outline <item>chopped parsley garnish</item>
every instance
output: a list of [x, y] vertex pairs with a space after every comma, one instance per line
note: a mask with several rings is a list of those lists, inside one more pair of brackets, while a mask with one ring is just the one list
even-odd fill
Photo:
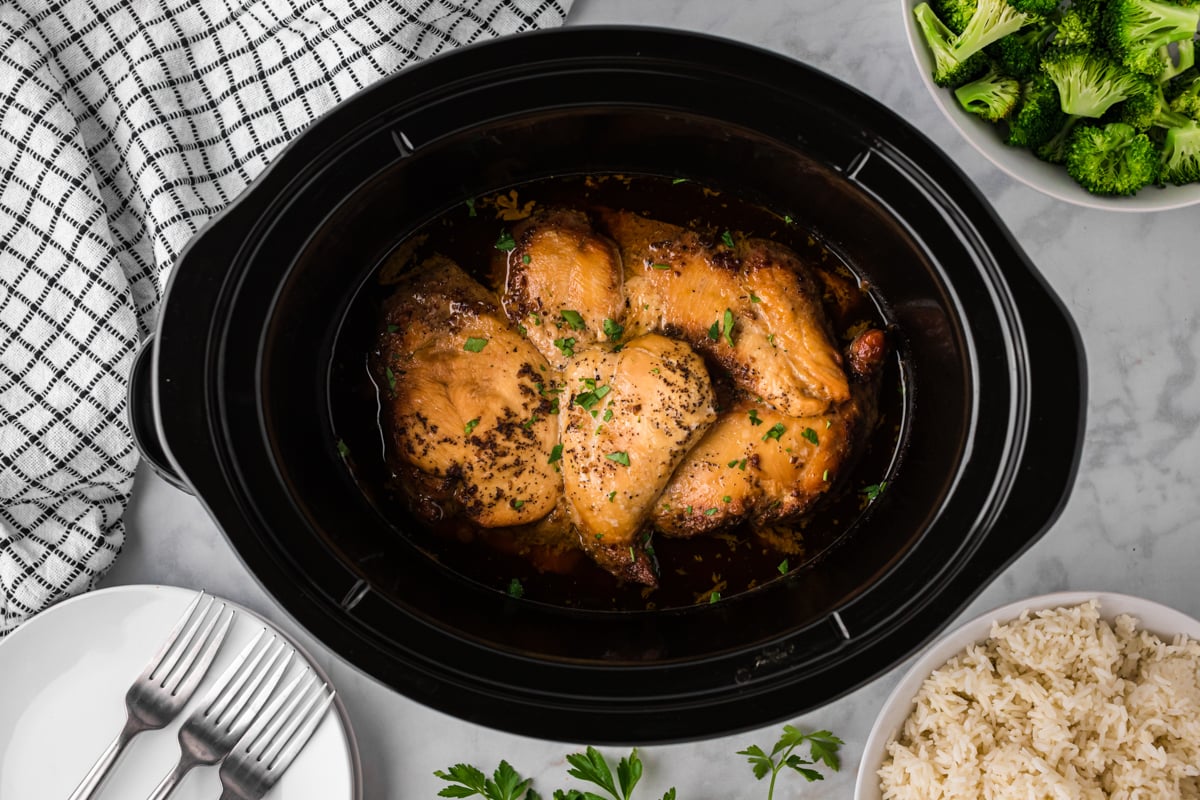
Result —
[[887, 485], [887, 481], [882, 481], [882, 482], [864, 487], [861, 491], [865, 496], [868, 502], [871, 502], [877, 499], [880, 494], [884, 491]]
[[515, 248], [516, 244], [511, 234], [506, 230], [502, 230], [494, 245], [495, 249], [504, 252], [510, 252]]
[[603, 422], [607, 422], [611, 421], [614, 415], [612, 409], [610, 408], [605, 411], [603, 418]]
[[488, 343], [488, 339], [484, 338], [468, 337], [464, 345], [463, 350], [470, 352], [477, 353], [481, 352]]
[[777, 567], [777, 569], [781, 575], [787, 573], [789, 568], [788, 559], [785, 558]]
[[823, 472], [823, 481], [828, 482], [829, 480], [829, 471], [830, 470], [826, 469]]
[[749, 420], [751, 424], [756, 426], [762, 424], [763, 420], [757, 416], [757, 410], [752, 408], [748, 411], [749, 416]]
[[468, 217], [476, 217], [477, 215], [474, 198], [470, 198], [465, 201], [465, 204], [468, 210]]
[[769, 439], [779, 440], [786, 429], [782, 423], [777, 423], [762, 436], [762, 441], [766, 441]]
[[528, 254], [524, 254], [522, 257], [522, 263], [527, 265], [531, 263], [531, 256]]
[[727, 466], [730, 468], [732, 468], [736, 467], [738, 463], [738, 459], [734, 459], [729, 462]]
[[615, 451], [617, 452], [610, 453], [605, 456], [606, 459], [627, 467], [630, 465], [630, 459], [628, 453], [624, 451]]
[[825, 427], [827, 431], [832, 425], [832, 421], [830, 420], [826, 420], [825, 423]]
[[769, 343], [772, 347], [775, 347], [775, 341], [774, 343], [775, 336], [773, 333], [768, 335], [767, 339]]
[[[578, 405], [589, 411], [604, 397], [611, 392], [611, 387], [607, 386], [595, 386], [595, 379], [584, 379], [585, 386], [589, 386], [589, 391], [576, 395], [574, 399], [574, 405]], [[597, 415], [599, 411], [592, 411], [593, 418]]]
[[686, 513], [692, 513], [693, 509], [693, 505], [687, 505], [685, 511], [686, 509]]
[[576, 339], [572, 337], [566, 337], [564, 338], [555, 339], [553, 343], [565, 357], [570, 357], [574, 355], [574, 347], [576, 343]]
[[517, 499], [513, 499], [511, 502], [512, 509], [518, 510], [522, 508], [525, 503], [525, 501]]
[[786, 224], [791, 224], [794, 222], [793, 218], [789, 215], [785, 214], [783, 218]]
[[466, 422], [464, 428], [464, 434], [468, 436], [470, 435], [480, 422], [480, 416]]
[[672, 268], [670, 264], [666, 263], [655, 263], [651, 265], [653, 269], [658, 270], [669, 270]]
[[337, 450], [339, 454], [342, 458], [346, 458], [349, 454], [349, 448], [342, 439], [339, 439], [336, 444]]
[[718, 509], [714, 508], [710, 508], [703, 513], [707, 516], [711, 516], [716, 514]]
[[723, 320], [724, 325], [723, 334], [725, 340], [728, 345], [732, 347], [734, 344], [732, 337], [732, 332], [734, 325], [734, 315], [730, 309], [725, 309]]
[[729, 462], [728, 465], [729, 468], [736, 468], [744, 471], [748, 462], [748, 459], [744, 458], [742, 459], [735, 459]]
[[690, 179], [684, 178], [677, 178], [672, 181], [673, 185], [689, 182]]
[[533, 318], [535, 326], [540, 326], [542, 323], [540, 315], [535, 312], [531, 312], [529, 316]]
[[714, 604], [721, 600], [721, 595], [719, 591], [713, 591], [710, 593], [709, 604]]
[[721, 332], [720, 329], [720, 322], [716, 320], [708, 330], [708, 338], [713, 341], [719, 341]]
[[513, 578], [510, 583], [507, 589], [508, 596], [518, 599], [524, 596], [524, 589], [519, 579]]
[[563, 444], [555, 444], [551, 451], [547, 463], [551, 464], [561, 460], [563, 449]]
[[385, 367], [385, 375], [389, 386], [389, 390], [394, 392], [395, 388], [396, 380], [395, 374], [390, 367]]
[[582, 330], [586, 329], [586, 325], [580, 313], [574, 310], [564, 310], [560, 313], [563, 319], [573, 330]]
[[732, 248], [736, 245], [730, 232], [727, 230], [722, 233], [721, 238], [722, 243], [729, 248]]
[[[617, 493], [615, 490], [607, 494], [608, 500], [610, 503], [614, 502], [615, 497]], [[603, 535], [601, 534], [597, 534], [597, 539]]]
[[610, 341], [616, 341], [623, 335], [624, 327], [613, 320], [606, 318], [603, 321], [603, 332]]
[[387, 333], [394, 333], [399, 330], [399, 326], [392, 324], [387, 324]]
[[805, 427], [801, 433], [802, 438], [803, 438], [815, 445], [819, 444], [817, 432], [810, 427]]
[[730, 503], [731, 501], [731, 496], [727, 495], [722, 497], [722, 501], [725, 503]]
[[530, 430], [533, 424], [542, 420], [535, 413], [527, 422], [523, 423], [523, 428], [526, 430]]

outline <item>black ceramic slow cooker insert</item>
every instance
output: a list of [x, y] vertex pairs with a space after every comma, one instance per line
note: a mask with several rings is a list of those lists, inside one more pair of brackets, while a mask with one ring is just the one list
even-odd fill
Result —
[[[138, 361], [131, 405], [144, 452], [200, 498], [253, 573], [296, 619], [347, 661], [419, 701], [467, 719], [529, 735], [606, 742], [678, 740], [758, 726], [825, 704], [891, 667], [930, 638], [1054, 520], [1071, 484], [1081, 442], [1084, 390], [1082, 348], [1069, 319], [975, 189], [941, 153], [897, 116], [849, 87], [796, 62], [750, 47], [702, 36], [643, 29], [585, 28], [530, 34], [463, 49], [415, 67], [358, 94], [307, 129], [231, 207], [196, 237], [174, 269], [154, 340]], [[868, 278], [900, 332], [907, 381], [900, 455], [886, 491], [822, 562], [720, 603], [665, 611], [588, 612], [515, 599], [456, 574], [421, 552], [416, 521], [384, 517], [366, 500], [341, 463], [331, 422], [329, 385], [334, 343], [352, 299], [384, 255], [412, 230], [467, 199], [546, 176], [603, 172], [673, 175], [744, 192], [811, 225]]]

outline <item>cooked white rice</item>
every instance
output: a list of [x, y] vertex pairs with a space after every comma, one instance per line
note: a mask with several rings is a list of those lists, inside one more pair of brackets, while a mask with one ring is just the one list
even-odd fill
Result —
[[993, 623], [989, 639], [956, 655], [926, 679], [897, 738], [888, 743], [888, 756], [879, 773], [884, 800], [937, 800], [941, 798], [1054, 800], [1108, 798], [1124, 800], [1200, 798], [1200, 643], [1179, 634], [1170, 644], [1136, 627], [1136, 619], [1120, 615], [1113, 626], [1101, 619], [1096, 601], [1074, 607], [1025, 614], [1008, 624]]

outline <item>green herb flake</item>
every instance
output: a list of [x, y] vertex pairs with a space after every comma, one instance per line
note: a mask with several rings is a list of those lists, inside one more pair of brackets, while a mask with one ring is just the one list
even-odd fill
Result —
[[708, 331], [708, 338], [713, 341], [719, 341], [721, 334], [720, 325], [720, 321], [715, 321]]
[[823, 481], [828, 482], [829, 480], [829, 471], [830, 470], [826, 469], [823, 472]]
[[730, 309], [726, 309], [724, 313], [723, 322], [723, 335], [727, 344], [732, 347], [734, 344], [732, 337], [732, 331], [734, 327], [734, 315]]
[[677, 185], [683, 183], [689, 182], [690, 179], [684, 178], [675, 178], [672, 182], [673, 185]]
[[721, 238], [722, 243], [727, 247], [732, 248], [736, 245], [730, 231], [727, 230], [722, 233]]
[[502, 230], [494, 245], [495, 249], [504, 252], [510, 252], [515, 248], [516, 244], [511, 234], [506, 230]]
[[738, 465], [738, 469], [744, 471], [748, 462], [748, 459], [744, 458], [739, 461]]
[[470, 436], [474, 429], [476, 428], [480, 421], [480, 416], [466, 422], [464, 426], [464, 435]]
[[395, 391], [396, 377], [394, 371], [389, 367], [385, 367], [385, 375], [389, 386], [389, 390], [393, 392]]
[[718, 510], [718, 509], [714, 508], [710, 508], [703, 513], [707, 516], [711, 516], [716, 514]]
[[789, 568], [788, 559], [785, 558], [783, 561], [781, 561], [777, 567], [777, 569], [781, 575], [786, 574]]
[[618, 341], [624, 332], [624, 327], [610, 318], [603, 319], [603, 331], [609, 341]]
[[541, 326], [542, 322], [540, 315], [535, 312], [531, 312], [529, 316], [533, 318], [535, 326]]
[[[792, 725], [785, 725], [782, 735], [772, 748], [769, 754], [757, 745], [751, 745], [736, 754], [746, 756], [756, 778], [761, 780], [767, 776], [771, 776], [768, 798], [771, 797], [779, 773], [786, 767], [797, 772], [810, 782], [825, 778], [818, 770], [810, 768], [822, 764], [835, 772], [840, 769], [840, 761], [837, 754], [838, 749], [844, 742], [825, 729], [806, 734]], [[808, 743], [810, 759], [794, 752], [796, 748]]]
[[603, 422], [608, 422], [612, 420], [614, 415], [612, 409], [610, 408], [605, 411], [603, 418]]
[[533, 424], [537, 422], [541, 421], [541, 418], [535, 414], [527, 421], [523, 425], [524, 430], [530, 430]]
[[748, 411], [749, 419], [750, 423], [755, 426], [762, 424], [763, 420], [758, 417], [757, 410], [752, 408]]
[[819, 445], [818, 433], [810, 427], [805, 427], [801, 433], [802, 438], [806, 439], [814, 445]]
[[343, 440], [339, 438], [336, 444], [337, 450], [339, 454], [342, 458], [346, 458], [349, 454], [349, 448]]
[[685, 511], [686, 509], [686, 513], [691, 514], [693, 510], [693, 506], [691, 505], [687, 505]]
[[484, 338], [468, 337], [463, 347], [464, 350], [469, 352], [478, 353], [482, 351], [488, 343], [488, 339]]
[[722, 501], [725, 503], [730, 503], [731, 501], [731, 496], [727, 495], [722, 497]]
[[561, 444], [555, 444], [551, 451], [547, 463], [552, 464], [562, 459], [563, 445]]
[[729, 462], [727, 466], [730, 468], [735, 468], [738, 464], [739, 460], [738, 459], [734, 459]]
[[832, 425], [832, 421], [830, 420], [826, 420], [825, 423], [825, 428], [826, 430], [830, 429]]
[[750, 297], [750, 301], [753, 303], [758, 304], [762, 302], [761, 298], [760, 298], [751, 291]]
[[574, 330], [586, 330], [586, 325], [583, 318], [579, 312], [574, 310], [565, 309], [561, 313], [563, 320]]
[[[610, 503], [614, 502], [617, 492], [614, 490], [607, 495], [608, 500]], [[597, 534], [597, 538], [601, 538], [603, 534]]]
[[611, 392], [611, 387], [606, 385], [604, 386], [596, 387], [595, 393], [597, 400], [601, 399], [607, 395]]
[[785, 214], [783, 218], [785, 223], [790, 225], [794, 223], [794, 222], [793, 218], [789, 215]]
[[527, 265], [531, 263], [531, 256], [528, 254], [524, 254], [521, 259], [523, 264]]
[[630, 459], [628, 453], [624, 451], [615, 451], [617, 452], [610, 453], [605, 456], [606, 459], [627, 467], [630, 465]]
[[670, 264], [666, 263], [652, 263], [652, 268], [656, 270], [660, 270], [664, 271], [669, 270], [672, 268]]
[[524, 589], [519, 579], [513, 578], [510, 582], [507, 588], [507, 594], [511, 597], [518, 599], [524, 596]]
[[867, 501], [872, 502], [878, 498], [880, 494], [882, 494], [887, 485], [887, 481], [882, 481], [882, 482], [864, 487], [860, 492], [865, 495]]
[[553, 343], [565, 357], [572, 357], [574, 354], [574, 347], [576, 343], [576, 339], [572, 337], [566, 337], [562, 338], [554, 339]]
[[721, 600], [721, 595], [719, 591], [713, 591], [710, 593], [709, 604], [715, 604]]
[[386, 329], [388, 333], [395, 333], [399, 330], [399, 326], [392, 324], [388, 324]]
[[512, 509], [518, 510], [522, 508], [526, 501], [517, 499], [513, 499], [511, 502]]
[[777, 423], [762, 436], [762, 441], [766, 441], [770, 439], [773, 439], [778, 441], [786, 430], [785, 426], [781, 423]]
[[475, 206], [475, 198], [468, 198], [465, 202], [469, 217], [477, 217], [477, 212]]
[[517, 326], [518, 333], [522, 336], [527, 336], [527, 329], [522, 325], [518, 323]]
[[768, 335], [767, 339], [769, 344], [773, 347], [775, 347], [775, 334], [772, 333]]

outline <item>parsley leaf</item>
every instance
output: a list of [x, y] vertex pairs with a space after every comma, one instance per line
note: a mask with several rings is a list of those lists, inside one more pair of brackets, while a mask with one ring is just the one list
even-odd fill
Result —
[[506, 230], [502, 230], [494, 246], [498, 250], [504, 252], [510, 252], [515, 248], [516, 244], [511, 234]]
[[818, 436], [815, 430], [810, 427], [805, 427], [801, 433], [802, 438], [803, 438], [815, 445], [819, 444]]
[[576, 339], [572, 337], [567, 337], [563, 338], [554, 339], [553, 343], [565, 357], [570, 357], [574, 355], [574, 347], [576, 343]]
[[563, 449], [563, 444], [556, 444], [552, 449], [548, 459], [547, 463], [551, 464], [561, 460]]
[[580, 313], [574, 310], [565, 309], [561, 313], [563, 320], [574, 330], [586, 330], [586, 325]]
[[608, 340], [613, 341], [619, 340], [623, 333], [624, 327], [613, 320], [606, 318], [603, 321], [603, 330]]
[[395, 391], [396, 378], [395, 374], [390, 367], [385, 367], [385, 375], [389, 386], [389, 390], [393, 392]]
[[757, 416], [757, 409], [751, 408], [748, 413], [750, 423], [755, 426], [762, 424], [763, 420]]
[[672, 268], [670, 264], [666, 263], [652, 263], [652, 268], [656, 270], [669, 270]]
[[603, 418], [603, 422], [610, 422], [614, 415], [612, 409], [610, 408], [605, 411]]
[[729, 248], [732, 248], [736, 245], [730, 232], [727, 230], [722, 233], [721, 238], [722, 243]]
[[526, 265], [530, 264], [532, 260], [530, 254], [524, 254], [522, 257], [522, 263]]
[[513, 578], [510, 583], [507, 589], [508, 596], [519, 599], [524, 596], [524, 589], [519, 579]]
[[734, 315], [730, 309], [726, 309], [724, 313], [723, 322], [723, 335], [727, 344], [732, 347], [734, 344], [732, 337], [732, 332], [734, 325]]
[[721, 332], [720, 329], [720, 322], [716, 320], [708, 330], [708, 338], [713, 341], [719, 341]]
[[[610, 503], [614, 502], [617, 493], [615, 490], [610, 492], [607, 496], [607, 498]], [[602, 536], [602, 533], [597, 535], [598, 538]]]
[[388, 333], [394, 333], [399, 330], [399, 326], [392, 324], [388, 324], [386, 328]]
[[750, 297], [750, 301], [753, 303], [758, 304], [763, 301], [751, 291]]
[[480, 422], [480, 416], [466, 422], [464, 428], [464, 435], [469, 436]]
[[[746, 756], [757, 779], [761, 780], [769, 774], [771, 778], [767, 798], [771, 800], [778, 775], [783, 768], [787, 767], [799, 773], [809, 782], [823, 780], [824, 776], [818, 771], [808, 767], [822, 764], [837, 772], [840, 768], [840, 761], [837, 755], [838, 749], [844, 742], [828, 731], [822, 730], [806, 734], [794, 726], [785, 724], [783, 733], [769, 755], [756, 745], [751, 745], [736, 754]], [[792, 751], [807, 742], [812, 760], [805, 759]]]
[[610, 453], [605, 456], [606, 459], [627, 467], [630, 465], [630, 459], [628, 453], [624, 451], [615, 451], [617, 452]]
[[436, 770], [433, 775], [452, 784], [439, 791], [438, 797], [463, 798], [479, 795], [487, 800], [519, 800], [524, 792], [524, 800], [538, 800], [538, 794], [530, 789], [531, 779], [522, 780], [513, 768], [503, 759], [491, 779], [487, 779], [481, 771], [474, 766], [460, 763], [452, 766], [446, 771]]
[[525, 500], [514, 499], [511, 501], [511, 505], [514, 510], [520, 510], [525, 503]]
[[786, 429], [782, 423], [777, 423], [762, 436], [762, 441], [766, 441], [769, 439], [779, 440]]
[[468, 217], [476, 217], [477, 215], [474, 198], [470, 198], [465, 201], [465, 204], [468, 210]]
[[689, 182], [690, 179], [686, 178], [675, 178], [672, 182], [673, 185], [677, 185], [683, 183]]
[[[571, 767], [567, 774], [580, 780], [591, 783], [601, 788], [614, 800], [630, 800], [634, 789], [642, 777], [643, 767], [635, 747], [628, 757], [621, 758], [617, 765], [615, 782], [611, 768], [602, 755], [593, 747], [589, 746], [585, 753], [577, 753], [566, 756]], [[554, 800], [605, 800], [605, 798], [590, 792], [583, 792], [576, 790], [558, 790], [553, 794]], [[672, 786], [661, 800], [675, 800], [675, 790]]]
[[721, 599], [721, 595], [719, 591], [713, 591], [710, 593], [709, 604], [713, 604], [717, 602]]
[[470, 352], [477, 353], [481, 352], [488, 343], [489, 340], [485, 338], [468, 337], [463, 347], [464, 350]]
[[778, 572], [782, 575], [786, 574], [789, 570], [789, 566], [788, 559], [784, 558], [777, 567]]
[[884, 491], [887, 485], [887, 481], [881, 481], [880, 483], [867, 486], [862, 489], [861, 493], [865, 495], [867, 501], [872, 502], [877, 499], [880, 494]]

